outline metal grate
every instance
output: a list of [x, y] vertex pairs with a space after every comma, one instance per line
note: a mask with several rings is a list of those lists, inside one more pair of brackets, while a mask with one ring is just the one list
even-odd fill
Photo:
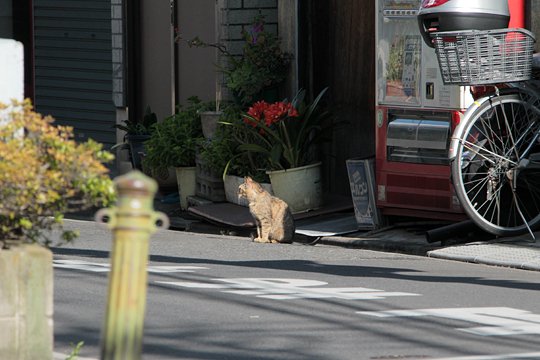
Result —
[[531, 79], [532, 56], [535, 39], [532, 33], [524, 29], [500, 29], [483, 31], [474, 30], [462, 31], [440, 32], [431, 33], [439, 64], [444, 84], [467, 85], [478, 85], [522, 81]]

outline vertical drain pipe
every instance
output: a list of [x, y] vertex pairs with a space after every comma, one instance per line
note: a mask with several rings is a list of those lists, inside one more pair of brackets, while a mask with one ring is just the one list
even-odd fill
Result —
[[509, 28], [526, 28], [525, 13], [525, 0], [508, 0], [508, 4], [510, 13], [510, 17]]

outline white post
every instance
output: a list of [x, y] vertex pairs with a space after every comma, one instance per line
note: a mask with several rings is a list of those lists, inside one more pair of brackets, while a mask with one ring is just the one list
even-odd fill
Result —
[[[9, 39], [0, 39], [0, 62], [0, 102], [9, 105], [12, 100], [22, 101], [24, 97], [24, 60], [23, 47], [22, 43]], [[0, 112], [0, 124], [5, 120], [8, 110], [6, 111]]]

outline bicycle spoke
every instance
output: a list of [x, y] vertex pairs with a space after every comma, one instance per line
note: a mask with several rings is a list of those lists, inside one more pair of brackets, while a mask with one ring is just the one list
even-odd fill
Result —
[[[482, 151], [495, 158], [499, 160], [508, 160], [505, 157], [493, 152], [488, 150], [473, 143], [466, 141], [462, 141], [463, 146], [468, 150], [472, 151], [476, 154], [482, 157], [487, 161], [488, 161], [492, 164], [495, 164], [495, 160], [492, 159], [480, 153], [480, 151]], [[517, 164], [515, 161], [510, 162], [517, 167], [518, 162]], [[479, 151], [474, 151], [477, 150]]]
[[[479, 211], [483, 208], [488, 204], [486, 210], [485, 210], [483, 215], [489, 214], [492, 213], [492, 214], [489, 221], [494, 222], [494, 215], [496, 214], [498, 215], [498, 219], [495, 223], [500, 225], [500, 191], [502, 187], [500, 187], [492, 194], [491, 198], [486, 198], [486, 199], [483, 203], [476, 206], [475, 206]], [[494, 210], [490, 211], [490, 210], [493, 206]]]
[[527, 220], [523, 214], [519, 205], [517, 197], [515, 190], [513, 191], [514, 203], [514, 204], [522, 220], [528, 231], [533, 239], [536, 239], [535, 236], [530, 227]]
[[528, 163], [523, 161], [532, 153], [540, 153], [540, 120], [540, 108], [540, 99], [510, 94], [494, 96], [491, 102], [484, 102], [466, 120], [466, 127], [458, 140], [456, 161], [452, 164], [452, 177], [456, 182], [456, 194], [470, 217], [485, 230], [497, 235], [506, 235], [524, 233], [531, 233], [532, 228], [540, 225], [540, 171], [528, 167]]
[[[469, 196], [471, 203], [474, 205], [476, 201], [478, 196], [481, 195], [481, 190], [486, 186], [487, 179], [483, 178], [485, 179], [481, 179], [477, 180], [475, 185], [471, 188], [467, 190], [467, 194], [473, 194], [473, 196]], [[470, 185], [472, 182], [467, 183]]]

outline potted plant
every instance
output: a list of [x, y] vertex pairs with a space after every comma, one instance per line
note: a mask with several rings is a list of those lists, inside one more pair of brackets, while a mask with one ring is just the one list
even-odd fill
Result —
[[[2, 354], [11, 359], [17, 358], [17, 354], [25, 354], [26, 358], [52, 359], [53, 336], [52, 325], [52, 253], [46, 246], [57, 245], [73, 240], [77, 234], [72, 231], [63, 231], [62, 225], [64, 213], [82, 210], [92, 206], [107, 205], [114, 200], [115, 195], [113, 186], [103, 162], [112, 160], [112, 155], [102, 149], [102, 145], [90, 140], [83, 143], [75, 142], [71, 127], [53, 126], [51, 117], [43, 117], [33, 111], [30, 102], [16, 103], [9, 107], [0, 103], [0, 112], [6, 116], [0, 130], [0, 239], [0, 297], [0, 303], [7, 304], [2, 330], [7, 334], [16, 334], [15, 341], [5, 343]], [[56, 241], [50, 238], [50, 231], [53, 227], [61, 230], [62, 237]]]
[[117, 124], [113, 126], [116, 128], [125, 131], [124, 142], [113, 146], [113, 150], [120, 147], [127, 147], [129, 151], [131, 162], [134, 169], [142, 170], [141, 159], [140, 153], [144, 153], [144, 142], [149, 140], [153, 125], [157, 123], [157, 115], [152, 111], [150, 106], [147, 106], [142, 121], [132, 120], [128, 119], [123, 121], [123, 124]]
[[182, 209], [187, 209], [187, 197], [195, 194], [195, 158], [198, 144], [203, 136], [198, 111], [205, 107], [198, 97], [190, 97], [185, 107], [179, 106], [175, 114], [154, 125], [150, 139], [145, 142], [146, 151], [143, 161], [143, 168], [159, 181], [159, 174], [169, 174], [169, 169], [174, 169], [174, 182], [179, 187], [180, 197], [180, 202]]
[[[190, 47], [215, 47], [225, 59], [225, 64], [217, 68], [225, 75], [225, 84], [240, 105], [246, 106], [257, 100], [276, 101], [279, 94], [278, 89], [286, 78], [290, 62], [291, 56], [281, 50], [279, 38], [274, 34], [264, 29], [264, 16], [257, 16], [254, 20], [252, 25], [247, 29], [243, 29], [241, 34], [244, 44], [240, 54], [230, 53], [224, 45], [216, 43], [207, 43], [197, 37], [187, 42]], [[182, 37], [178, 35], [175, 41], [182, 41]]]
[[203, 134], [206, 139], [212, 139], [217, 128], [219, 120], [223, 113], [221, 110], [221, 88], [216, 80], [216, 89], [215, 108], [213, 109], [209, 108], [200, 110], [199, 112]]
[[262, 101], [255, 102], [243, 116], [243, 122], [228, 122], [223, 124], [231, 126], [245, 134], [248, 141], [239, 144], [237, 150], [242, 154], [257, 154], [263, 157], [266, 164], [266, 168], [274, 194], [287, 202], [294, 213], [318, 208], [322, 203], [320, 165], [317, 155], [316, 144], [324, 140], [328, 129], [329, 112], [320, 109], [320, 102], [327, 89], [323, 89], [310, 105], [304, 103], [305, 91], [301, 89], [291, 103], [285, 101], [281, 102], [269, 103]]
[[[260, 154], [243, 152], [238, 150], [239, 145], [247, 141], [246, 134], [231, 126], [222, 126], [223, 123], [234, 123], [242, 121], [242, 110], [238, 105], [230, 103], [223, 107], [221, 120], [217, 127], [213, 137], [209, 139], [203, 139], [199, 146], [197, 157], [197, 177], [202, 170], [205, 176], [203, 180], [197, 179], [197, 195], [213, 201], [222, 201], [223, 196], [229, 202], [247, 206], [245, 199], [239, 198], [237, 193], [238, 187], [244, 180], [244, 176], [251, 176], [271, 190], [265, 170], [264, 159]], [[211, 182], [205, 186], [215, 188], [213, 192], [216, 196], [208, 196], [199, 193], [200, 182]], [[204, 170], [198, 168], [203, 166]]]
[[225, 132], [223, 127], [218, 126], [215, 131], [212, 138], [207, 138], [201, 139], [196, 157], [196, 196], [215, 202], [221, 202], [226, 200], [222, 174], [227, 162], [231, 155], [234, 148], [234, 140]]

